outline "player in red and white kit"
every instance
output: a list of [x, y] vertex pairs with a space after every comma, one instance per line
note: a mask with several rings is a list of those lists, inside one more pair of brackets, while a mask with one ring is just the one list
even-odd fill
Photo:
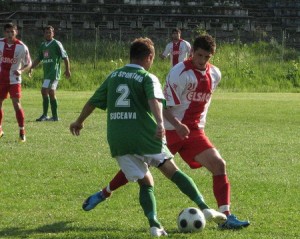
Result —
[[0, 38], [0, 138], [4, 135], [2, 127], [3, 116], [4, 114], [2, 106], [3, 105], [3, 101], [7, 98], [9, 94], [12, 101], [16, 116], [20, 132], [19, 137], [19, 142], [26, 142], [25, 132], [24, 117], [24, 112], [22, 108], [20, 100], [21, 96], [21, 81], [22, 83], [21, 74], [30, 68], [32, 64], [28, 48], [24, 43], [16, 38], [18, 33], [17, 26], [11, 23], [9, 23], [4, 25], [4, 32], [5, 38]]
[[182, 39], [181, 38], [181, 33], [180, 29], [176, 28], [172, 30], [172, 42], [168, 43], [165, 48], [164, 53], [160, 54], [160, 58], [163, 59], [167, 58], [170, 54], [171, 63], [172, 67], [176, 65], [177, 63], [182, 62], [187, 59], [190, 55], [191, 50], [191, 46], [190, 43]]
[[176, 65], [169, 73], [165, 87], [166, 108], [164, 111], [167, 142], [168, 147], [173, 154], [179, 153], [182, 159], [193, 169], [204, 167], [208, 169], [212, 174], [213, 178], [213, 191], [220, 211], [227, 215], [227, 221], [223, 224], [218, 226], [223, 229], [237, 229], [249, 226], [251, 222], [238, 220], [236, 216], [230, 213], [230, 185], [226, 171], [226, 164], [224, 160], [205, 134], [204, 130], [207, 113], [211, 100], [211, 96], [221, 79], [221, 74], [219, 69], [208, 62], [215, 52], [216, 48], [215, 40], [209, 35], [204, 35], [196, 38], [193, 44], [193, 57]]

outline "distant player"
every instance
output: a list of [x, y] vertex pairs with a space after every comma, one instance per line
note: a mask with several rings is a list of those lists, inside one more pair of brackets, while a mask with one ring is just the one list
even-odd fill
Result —
[[[56, 95], [56, 90], [60, 79], [61, 69], [61, 61], [63, 58], [65, 65], [65, 70], [64, 75], [68, 78], [71, 76], [69, 59], [67, 53], [64, 48], [61, 42], [55, 39], [54, 38], [54, 28], [50, 25], [44, 28], [44, 34], [45, 42], [42, 43], [38, 52], [38, 56], [33, 63], [29, 73], [30, 77], [33, 69], [42, 61], [44, 74], [44, 79], [41, 91], [42, 96], [43, 100], [43, 114], [35, 121], [47, 121], [45, 120], [54, 121], [58, 121], [58, 105]], [[49, 101], [51, 107], [52, 117], [49, 119], [48, 114]]]
[[177, 28], [176, 28], [172, 30], [172, 42], [168, 43], [165, 48], [164, 52], [160, 55], [161, 59], [164, 59], [170, 56], [171, 62], [172, 67], [176, 65], [176, 64], [185, 60], [190, 56], [191, 48], [191, 47], [190, 43], [182, 39], [181, 38], [181, 30]]
[[21, 84], [22, 80], [21, 75], [24, 71], [28, 70], [32, 64], [29, 51], [26, 45], [21, 41], [16, 38], [18, 33], [17, 26], [12, 23], [4, 24], [4, 32], [5, 38], [0, 39], [0, 138], [3, 137], [4, 133], [2, 128], [2, 124], [4, 113], [2, 106], [3, 105], [3, 101], [7, 98], [9, 94], [12, 101], [15, 113], [19, 128], [19, 142], [26, 142], [25, 129], [25, 120], [24, 111], [21, 105], [20, 98], [21, 100]]

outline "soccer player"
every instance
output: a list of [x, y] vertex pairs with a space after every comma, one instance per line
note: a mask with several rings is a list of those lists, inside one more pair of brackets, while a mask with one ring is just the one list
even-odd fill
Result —
[[[161, 102], [164, 98], [160, 83], [157, 77], [147, 71], [152, 65], [155, 55], [154, 43], [148, 38], [138, 38], [132, 42], [130, 49], [130, 63], [119, 69], [112, 72], [85, 105], [76, 121], [70, 124], [70, 130], [73, 135], [79, 135], [84, 123], [85, 119], [93, 112], [96, 107], [107, 111], [107, 137], [111, 153], [116, 160], [128, 181], [138, 182], [140, 187], [140, 193], [139, 197], [140, 203], [149, 222], [150, 228], [150, 234], [153, 236], [163, 236], [167, 235], [161, 224], [157, 218], [156, 207], [156, 200], [154, 194], [154, 182], [148, 165], [158, 168], [166, 177], [176, 184], [179, 189], [198, 205], [203, 212], [207, 220], [212, 220], [216, 222], [225, 222], [226, 216], [210, 208], [206, 205], [202, 196], [195, 185], [193, 180], [184, 173], [178, 168], [173, 160], [173, 156], [164, 143], [165, 130], [163, 122], [162, 106]], [[98, 192], [87, 199], [84, 205], [85, 210], [90, 210], [98, 199]]]
[[19, 142], [26, 142], [25, 129], [25, 120], [24, 111], [21, 105], [21, 84], [22, 80], [21, 75], [22, 73], [30, 68], [32, 64], [29, 51], [27, 47], [23, 42], [16, 38], [18, 33], [18, 30], [16, 25], [12, 23], [8, 23], [4, 25], [4, 34], [5, 38], [0, 39], [0, 138], [4, 136], [4, 133], [2, 128], [2, 124], [4, 113], [2, 105], [4, 100], [10, 95], [14, 109], [19, 128]]
[[[209, 35], [204, 35], [196, 38], [193, 44], [193, 50], [191, 58], [177, 65], [171, 69], [168, 75], [164, 91], [166, 102], [166, 107], [164, 111], [167, 145], [173, 155], [178, 153], [185, 162], [193, 169], [204, 167], [212, 173], [213, 181], [213, 190], [219, 209], [219, 211], [227, 215], [227, 221], [218, 225], [223, 229], [239, 229], [250, 225], [250, 221], [240, 221], [230, 211], [230, 183], [227, 176], [226, 167], [226, 163], [217, 150], [205, 134], [204, 129], [207, 114], [213, 92], [217, 86], [221, 79], [221, 72], [217, 67], [209, 63], [210, 58], [214, 55], [216, 48], [215, 40]], [[105, 200], [110, 196], [113, 191], [127, 183], [127, 181], [122, 171], [119, 171], [107, 186], [97, 193], [98, 200], [93, 201], [93, 208], [99, 203]]]
[[[35, 121], [59, 121], [58, 112], [58, 104], [56, 96], [56, 90], [60, 79], [61, 69], [61, 61], [63, 58], [65, 66], [65, 70], [64, 74], [66, 78], [70, 78], [71, 74], [70, 69], [70, 64], [68, 56], [61, 42], [55, 39], [54, 38], [54, 28], [49, 25], [44, 28], [44, 35], [45, 41], [41, 45], [38, 52], [38, 56], [33, 63], [31, 67], [29, 73], [30, 77], [34, 68], [42, 61], [43, 65], [44, 79], [42, 86], [41, 91], [43, 102], [43, 114]], [[48, 114], [49, 101], [51, 107], [52, 117], [49, 119]]]
[[181, 38], [181, 30], [177, 28], [176, 28], [172, 30], [172, 42], [168, 43], [165, 48], [164, 52], [160, 54], [160, 58], [163, 59], [167, 58], [170, 54], [171, 63], [172, 67], [176, 65], [176, 64], [185, 60], [190, 56], [191, 48], [191, 47], [190, 43], [182, 39]]

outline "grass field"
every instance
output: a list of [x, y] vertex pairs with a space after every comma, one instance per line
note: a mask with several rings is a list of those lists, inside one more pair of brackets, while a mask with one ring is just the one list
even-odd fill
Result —
[[[64, 239], [69, 238], [88, 239], [149, 238], [148, 224], [138, 203], [138, 184], [130, 184], [116, 191], [112, 197], [92, 211], [84, 212], [81, 208], [82, 200], [106, 184], [118, 169], [117, 165], [110, 156], [106, 138], [105, 112], [98, 110], [88, 119], [80, 137], [74, 137], [69, 133], [68, 126], [78, 115], [83, 105], [93, 92], [58, 91], [59, 107], [61, 122], [34, 122], [41, 113], [41, 98], [39, 90], [24, 90], [22, 104], [26, 114], [27, 141], [24, 145], [17, 142], [18, 130], [11, 103], [8, 99], [4, 104], [5, 114], [3, 126], [5, 135], [0, 141], [0, 238], [51, 238]], [[300, 133], [300, 94], [286, 93], [230, 93], [216, 92], [209, 112], [206, 132], [226, 160], [232, 188], [232, 211], [242, 219], [249, 219], [252, 223], [250, 227], [239, 231], [219, 231], [213, 223], [209, 223], [203, 232], [196, 234], [182, 234], [177, 232], [176, 221], [177, 215], [182, 208], [195, 205], [185, 197], [155, 169], [152, 169], [156, 182], [156, 193], [158, 205], [158, 216], [169, 234], [169, 238], [235, 238], [239, 239], [260, 238], [299, 238], [300, 234], [299, 222], [300, 182], [299, 176], [300, 166], [300, 147], [299, 143]], [[212, 181], [210, 175], [205, 169], [191, 170], [176, 156], [177, 164], [193, 178], [211, 207], [217, 207], [212, 192]]]

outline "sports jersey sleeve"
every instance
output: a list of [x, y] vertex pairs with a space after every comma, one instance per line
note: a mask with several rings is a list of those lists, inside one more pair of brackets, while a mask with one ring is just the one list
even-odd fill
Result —
[[24, 46], [24, 53], [22, 57], [22, 64], [26, 66], [27, 65], [31, 64], [31, 58], [28, 47], [25, 45]]
[[191, 50], [191, 46], [189, 42], [185, 41], [188, 55], [190, 54]]
[[89, 100], [89, 103], [97, 108], [99, 108], [103, 110], [106, 110], [107, 108], [107, 90], [108, 80], [105, 80], [101, 86], [97, 89], [93, 95]]
[[164, 89], [164, 94], [166, 101], [166, 103], [165, 101], [166, 106], [173, 106], [180, 105], [181, 103], [180, 97], [182, 93], [183, 90], [181, 85], [182, 81], [180, 81], [180, 75], [178, 72], [178, 67], [174, 67], [170, 72], [167, 77], [166, 83]]
[[66, 51], [63, 46], [61, 42], [57, 41], [57, 44], [59, 48], [61, 56], [63, 59], [68, 58], [67, 52]]
[[151, 74], [150, 73], [146, 79], [144, 86], [145, 86], [145, 92], [148, 100], [149, 99], [154, 99], [152, 98], [160, 99], [164, 99], [164, 95], [163, 94], [161, 85], [159, 80], [155, 75]]
[[211, 65], [210, 72], [211, 70], [210, 75], [211, 73], [213, 81], [212, 84], [212, 90], [214, 91], [218, 85], [221, 80], [221, 73], [218, 67], [214, 66], [215, 65]]
[[171, 45], [172, 47], [171, 43], [168, 43], [165, 48], [164, 52], [161, 54], [166, 57], [169, 55], [170, 55], [171, 51]]

